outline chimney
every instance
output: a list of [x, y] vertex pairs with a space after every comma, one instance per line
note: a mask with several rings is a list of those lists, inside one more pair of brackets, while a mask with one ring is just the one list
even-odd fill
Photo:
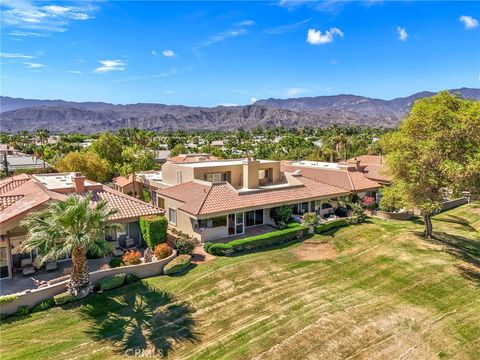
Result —
[[243, 160], [243, 188], [253, 189], [258, 188], [259, 184], [259, 167], [260, 161], [256, 160], [251, 160], [250, 158]]
[[74, 184], [75, 192], [78, 194], [83, 194], [85, 191], [85, 176], [84, 176], [79, 173], [74, 173], [72, 177], [73, 182]]
[[360, 160], [356, 160], [356, 170], [359, 171], [360, 171], [360, 165], [361, 161]]

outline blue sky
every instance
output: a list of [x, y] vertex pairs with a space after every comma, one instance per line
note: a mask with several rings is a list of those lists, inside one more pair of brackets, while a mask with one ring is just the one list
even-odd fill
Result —
[[307, 1], [190, 2], [140, 1], [54, 2], [22, 0], [2, 0], [1, 49], [1, 95], [16, 97], [123, 103], [150, 102], [207, 106], [222, 104], [248, 104], [256, 99], [327, 95], [346, 93], [389, 99], [420, 91], [462, 87], [479, 87], [480, 73], [480, 2]]

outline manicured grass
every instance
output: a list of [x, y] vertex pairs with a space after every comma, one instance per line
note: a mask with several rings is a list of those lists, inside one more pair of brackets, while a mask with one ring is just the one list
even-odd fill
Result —
[[337, 258], [321, 261], [299, 261], [293, 250], [303, 244], [284, 245], [267, 251], [217, 259], [197, 266], [184, 274], [169, 277], [161, 276], [97, 295], [79, 304], [54, 309], [6, 321], [1, 327], [1, 344], [0, 355], [1, 359], [44, 359], [49, 358], [101, 359], [124, 358], [125, 349], [134, 348], [160, 351], [174, 359], [339, 359], [348, 358], [379, 359], [477, 359], [480, 352], [480, 214], [465, 206], [435, 216], [434, 229], [439, 240], [427, 242], [420, 237], [422, 225], [418, 220], [395, 222], [371, 219], [365, 224], [349, 226], [311, 239], [333, 244], [338, 253]]

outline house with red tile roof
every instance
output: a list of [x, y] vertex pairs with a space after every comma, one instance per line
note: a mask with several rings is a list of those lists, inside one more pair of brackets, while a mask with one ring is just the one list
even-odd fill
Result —
[[383, 156], [375, 155], [362, 155], [348, 160], [347, 163], [355, 163], [359, 170], [359, 171], [363, 172], [366, 177], [383, 185], [390, 185], [392, 181], [392, 177], [388, 173], [384, 158]]
[[141, 216], [163, 214], [162, 210], [152, 205], [110, 188], [102, 184], [85, 179], [80, 173], [56, 173], [54, 174], [47, 174], [29, 175], [23, 174], [8, 178], [0, 181], [0, 277], [11, 277], [13, 272], [20, 267], [21, 260], [26, 257], [34, 257], [36, 254], [21, 254], [18, 250], [26, 235], [26, 229], [21, 227], [21, 221], [30, 213], [41, 210], [51, 203], [57, 201], [64, 201], [69, 195], [82, 196], [87, 193], [92, 193], [92, 202], [107, 201], [107, 207], [117, 209], [117, 213], [111, 218], [112, 222], [118, 223], [120, 227], [112, 234], [107, 235], [121, 243], [128, 237], [134, 239], [139, 246], [142, 240], [138, 222]]
[[348, 195], [348, 190], [308, 177], [299, 171], [293, 172], [282, 171], [280, 161], [244, 159], [233, 159], [229, 160], [214, 160], [183, 163], [167, 161], [162, 168], [163, 183], [170, 186], [156, 191], [159, 206], [164, 209], [171, 226], [204, 242], [221, 239], [242, 234], [250, 227], [274, 224], [271, 214], [273, 208], [284, 205], [291, 206], [294, 213], [300, 215], [306, 212], [315, 212], [321, 215], [327, 210], [331, 212], [332, 206], [325, 206], [335, 198]]

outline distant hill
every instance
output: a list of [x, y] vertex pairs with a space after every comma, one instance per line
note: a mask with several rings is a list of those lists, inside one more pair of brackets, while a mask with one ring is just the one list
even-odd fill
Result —
[[[327, 126], [331, 124], [395, 127], [409, 110], [416, 99], [432, 96], [433, 92], [420, 92], [408, 97], [384, 100], [352, 95], [323, 96], [285, 99], [273, 99], [259, 100], [252, 105], [244, 106], [191, 107], [178, 105], [150, 104], [146, 103], [120, 105], [98, 102], [71, 102], [60, 100], [38, 100], [4, 97], [0, 97], [1, 113], [1, 130], [15, 132], [21, 130], [33, 130], [41, 128], [64, 132], [77, 131], [86, 133], [117, 129], [128, 126], [158, 130], [173, 130], [177, 129], [194, 130], [204, 129], [211, 130], [229, 130], [241, 127], [250, 129], [258, 125], [266, 127], [276, 127]], [[450, 90], [470, 99], [480, 99], [480, 89], [463, 88]]]

